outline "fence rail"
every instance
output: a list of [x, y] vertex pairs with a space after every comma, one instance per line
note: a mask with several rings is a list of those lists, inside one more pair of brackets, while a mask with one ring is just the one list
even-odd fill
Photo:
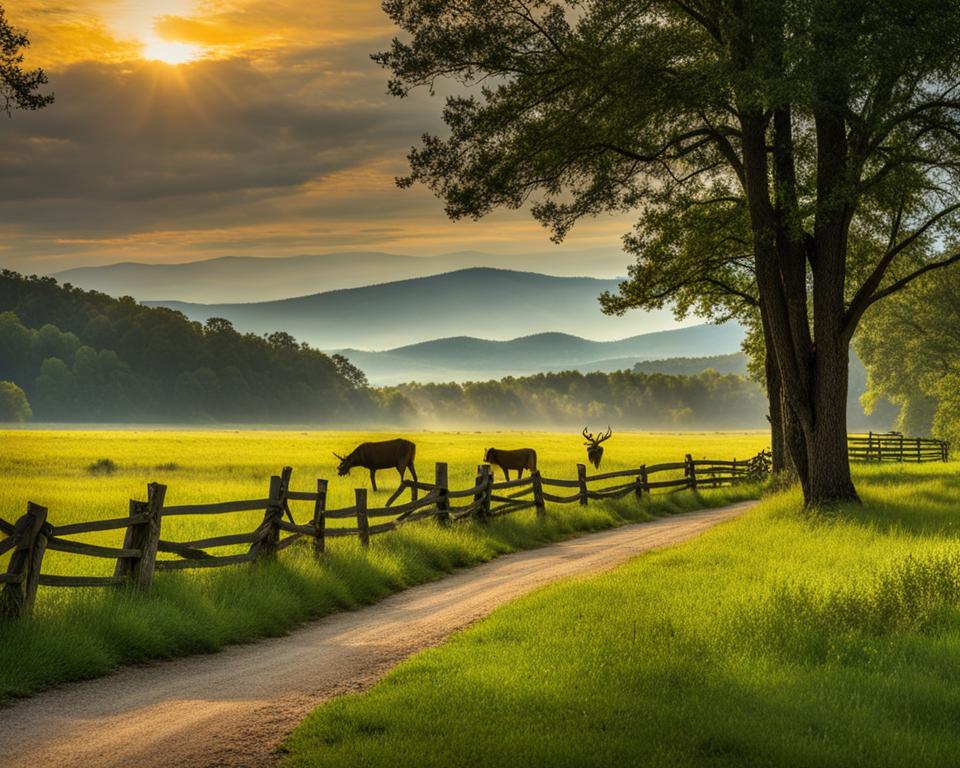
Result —
[[869, 432], [865, 434], [852, 434], [847, 437], [848, 455], [851, 461], [866, 462], [947, 462], [949, 458], [949, 446], [948, 442], [927, 438], [910, 438], [896, 432], [884, 433]]
[[[155, 572], [217, 567], [264, 561], [302, 538], [312, 542], [314, 555], [321, 557], [328, 537], [356, 537], [364, 548], [371, 538], [415, 521], [433, 517], [442, 524], [469, 518], [481, 521], [531, 508], [544, 516], [547, 503], [564, 504], [644, 495], [658, 489], [708, 489], [766, 477], [770, 470], [770, 454], [765, 451], [747, 460], [695, 460], [689, 455], [682, 461], [589, 475], [584, 464], [577, 465], [577, 479], [545, 478], [536, 470], [523, 479], [495, 482], [490, 464], [479, 465], [473, 487], [454, 490], [449, 488], [447, 463], [436, 463], [434, 483], [405, 481], [383, 507], [368, 507], [366, 489], [356, 489], [353, 506], [326, 510], [327, 480], [317, 479], [315, 491], [291, 491], [292, 467], [271, 478], [266, 498], [165, 506], [166, 485], [149, 483], [145, 501], [130, 500], [128, 516], [52, 526], [46, 508], [30, 502], [24, 515], [12, 524], [0, 519], [0, 555], [12, 550], [6, 573], [0, 575], [0, 618], [16, 618], [29, 614], [35, 604], [38, 587], [79, 588], [127, 586], [143, 592], [150, 589]], [[163, 518], [182, 515], [224, 515], [263, 509], [263, 519], [254, 530], [180, 542], [161, 538]], [[45, 551], [50, 550], [77, 556], [115, 559], [114, 576], [76, 576], [42, 573]], [[73, 540], [72, 535], [124, 529], [123, 546], [109, 547]], [[308, 521], [297, 523], [290, 509], [290, 502], [314, 502]], [[654, 474], [682, 471], [684, 476], [651, 481]], [[561, 495], [546, 492], [545, 487], [576, 489], [576, 493]], [[391, 504], [407, 490], [412, 500], [396, 507]], [[216, 553], [220, 548], [246, 546], [246, 552]], [[352, 526], [327, 527], [330, 520], [351, 520]], [[174, 559], [158, 559], [158, 553], [172, 555]]]

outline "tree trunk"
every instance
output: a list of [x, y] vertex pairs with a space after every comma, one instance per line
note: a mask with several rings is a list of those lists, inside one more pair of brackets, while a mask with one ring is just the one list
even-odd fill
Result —
[[807, 434], [808, 487], [805, 491], [805, 499], [808, 506], [860, 501], [851, 478], [847, 446], [846, 404], [847, 396], [849, 356], [847, 345], [840, 340], [833, 345], [826, 345], [827, 349], [818, 351], [816, 363], [816, 374], [812, 405], [815, 419]]
[[771, 432], [772, 472], [776, 477], [784, 474], [787, 468], [786, 447], [784, 436], [784, 425], [779, 378], [779, 373], [776, 369], [775, 361], [771, 361], [771, 355], [766, 353], [766, 370], [767, 392], [769, 404], [769, 419]]

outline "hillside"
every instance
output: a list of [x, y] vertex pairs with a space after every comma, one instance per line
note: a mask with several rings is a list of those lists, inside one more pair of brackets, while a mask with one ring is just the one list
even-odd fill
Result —
[[276, 334], [268, 338], [239, 334], [223, 322], [201, 328], [170, 311], [150, 308], [102, 294], [61, 286], [49, 278], [25, 277], [5, 270], [0, 273], [0, 381], [9, 381], [24, 391], [37, 421], [217, 421], [327, 423], [380, 415], [377, 399], [362, 386], [362, 377], [345, 360], [302, 347], [288, 334]]
[[215, 316], [229, 319], [242, 332], [268, 333], [281, 329], [306, 342], [323, 349], [351, 348], [384, 349], [450, 336], [478, 336], [495, 339], [515, 339], [519, 333], [535, 334], [553, 332], [611, 340], [677, 325], [669, 311], [631, 313], [624, 317], [609, 317], [601, 314], [597, 297], [604, 291], [617, 289], [617, 280], [563, 277], [485, 268], [474, 268], [427, 277], [259, 303], [199, 304], [169, 301], [147, 303], [176, 309], [199, 322]]
[[[660, 365], [642, 369], [646, 372], [697, 373], [712, 367], [725, 372], [744, 372], [744, 363], [735, 371], [715, 358], [697, 357], [720, 350], [730, 352], [734, 358], [744, 333], [738, 325], [730, 324], [722, 326], [703, 325], [644, 334], [615, 341], [593, 341], [569, 334], [544, 333], [503, 341], [495, 341], [470, 337], [451, 337], [396, 348], [381, 352], [367, 352], [354, 349], [338, 350], [365, 372], [373, 384], [392, 384], [413, 380], [425, 382], [483, 380], [511, 375], [518, 376], [547, 371], [578, 370], [584, 372], [632, 369], [637, 362], [657, 358]], [[679, 371], [673, 358], [695, 357], [706, 362], [695, 369]]]
[[155, 264], [128, 262], [70, 269], [53, 274], [57, 279], [87, 289], [99, 290], [114, 296], [130, 295], [141, 301], [178, 301], [211, 303], [272, 301], [317, 292], [361, 287], [372, 284], [411, 279], [475, 267], [485, 267], [535, 272], [557, 276], [586, 276], [612, 278], [625, 274], [629, 257], [615, 249], [571, 250], [558, 248], [553, 251], [520, 255], [499, 255], [473, 251], [465, 251], [435, 256], [412, 256], [378, 252], [348, 252], [275, 258], [255, 257], [228, 257], [174, 264]]

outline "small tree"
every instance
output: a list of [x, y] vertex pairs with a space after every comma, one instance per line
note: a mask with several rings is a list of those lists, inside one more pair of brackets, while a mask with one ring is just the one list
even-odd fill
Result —
[[47, 83], [47, 77], [42, 69], [24, 70], [22, 66], [24, 56], [22, 52], [30, 43], [25, 33], [10, 26], [7, 21], [3, 7], [0, 5], [0, 98], [2, 102], [0, 108], [9, 115], [16, 109], [33, 110], [41, 109], [53, 102], [53, 94], [39, 94], [38, 89]]
[[32, 411], [24, 391], [15, 383], [8, 381], [0, 381], [0, 423], [20, 423], [28, 421], [32, 416]]

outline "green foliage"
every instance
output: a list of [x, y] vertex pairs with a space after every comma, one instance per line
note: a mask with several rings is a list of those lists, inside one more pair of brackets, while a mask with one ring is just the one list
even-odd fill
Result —
[[956, 444], [960, 439], [960, 399], [957, 394], [960, 379], [960, 271], [951, 269], [926, 275], [906, 290], [892, 297], [867, 315], [855, 345], [868, 370], [867, 391], [863, 399], [867, 409], [872, 409], [883, 397], [901, 407], [896, 429], [908, 434], [926, 435], [931, 433]]
[[236, 332], [227, 320], [213, 318], [204, 325], [190, 321], [178, 312], [141, 306], [129, 298], [117, 299], [59, 284], [51, 278], [25, 277], [5, 270], [0, 276], [0, 377], [15, 381], [29, 396], [38, 419], [52, 421], [275, 421], [317, 422], [365, 418], [377, 414], [377, 405], [361, 372], [344, 360], [333, 359], [279, 331], [264, 338]]
[[[683, 545], [640, 556], [623, 567], [592, 579], [561, 583], [510, 604], [464, 632], [400, 665], [368, 693], [336, 699], [318, 708], [285, 743], [286, 766], [491, 766], [782, 766], [940, 767], [955, 764], [960, 742], [955, 725], [960, 647], [960, 562], [956, 552], [958, 475], [954, 467], [870, 467], [856, 478], [865, 504], [837, 508], [831, 516], [803, 514], [798, 492], [778, 494], [744, 516]], [[446, 726], [455, 711], [456, 727]]]
[[0, 423], [16, 423], [29, 421], [32, 415], [32, 410], [25, 394], [21, 388], [12, 382], [8, 381], [0, 381]]

